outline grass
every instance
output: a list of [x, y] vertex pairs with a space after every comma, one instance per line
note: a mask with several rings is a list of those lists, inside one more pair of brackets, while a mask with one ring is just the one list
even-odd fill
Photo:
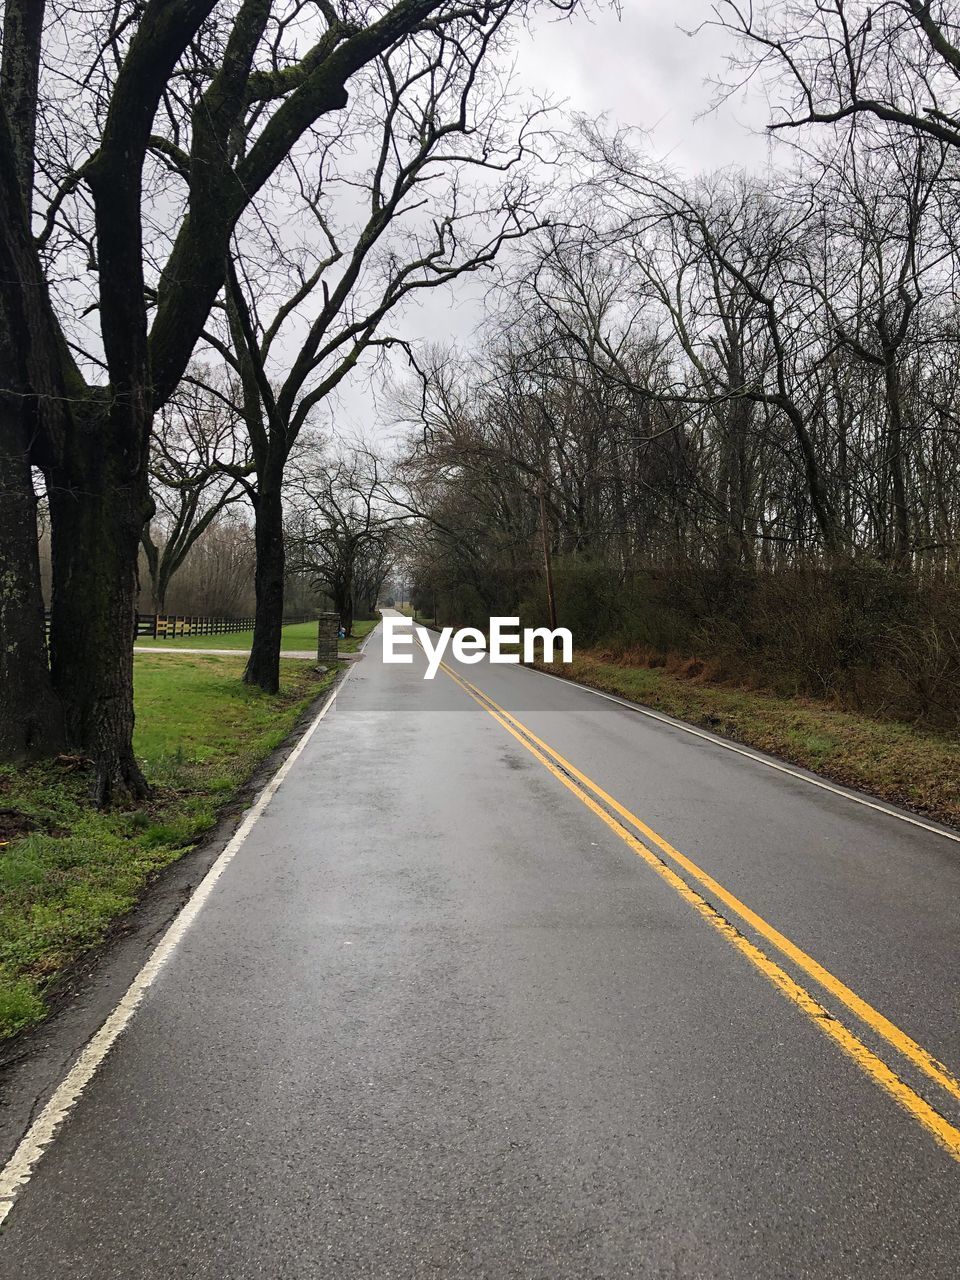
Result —
[[907, 723], [870, 718], [809, 700], [710, 683], [631, 663], [602, 652], [575, 652], [573, 664], [564, 672], [583, 684], [620, 695], [814, 771], [836, 781], [948, 823], [960, 827], [960, 740], [955, 734], [921, 730]]
[[216, 822], [220, 809], [248, 779], [258, 764], [286, 738], [302, 711], [335, 679], [335, 671], [318, 678], [309, 662], [292, 660], [283, 665], [284, 689], [275, 699], [241, 683], [242, 657], [185, 656], [174, 664], [158, 655], [140, 654], [135, 665], [136, 730], [135, 749], [155, 794], [137, 809], [100, 812], [86, 805], [89, 775], [68, 765], [49, 764], [26, 770], [0, 769], [0, 808], [7, 816], [7, 843], [0, 847], [0, 1041], [42, 1019], [58, 978], [86, 950], [103, 940], [114, 921], [133, 906], [150, 879], [189, 849]]
[[355, 621], [353, 625], [353, 636], [339, 641], [339, 652], [356, 652], [365, 637], [379, 624], [379, 618], [374, 620], [365, 620]]
[[[170, 648], [232, 649], [240, 651], [249, 651], [252, 642], [253, 632], [249, 630], [226, 635], [208, 636], [188, 636], [170, 639], [142, 637], [137, 644]], [[317, 621], [289, 624], [283, 628], [281, 647], [282, 651], [317, 651]], [[353, 628], [353, 637], [340, 641], [339, 648], [341, 652], [354, 652], [363, 639], [377, 624], [377, 620], [355, 621]]]

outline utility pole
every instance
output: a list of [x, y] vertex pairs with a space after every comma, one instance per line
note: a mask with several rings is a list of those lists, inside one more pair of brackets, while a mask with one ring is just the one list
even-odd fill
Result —
[[550, 543], [547, 514], [546, 485], [545, 479], [541, 476], [539, 486], [539, 496], [542, 542], [549, 622], [551, 629], [557, 629], [557, 617], [550, 549]]

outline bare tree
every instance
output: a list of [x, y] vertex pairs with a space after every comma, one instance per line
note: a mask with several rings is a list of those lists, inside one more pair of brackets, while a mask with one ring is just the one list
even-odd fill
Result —
[[192, 546], [168, 591], [168, 606], [173, 613], [206, 615], [222, 617], [248, 617], [252, 615], [254, 604], [255, 547], [252, 525], [243, 506], [229, 506], [212, 521]]
[[734, 66], [738, 82], [759, 72], [772, 87], [778, 111], [769, 128], [778, 132], [812, 124], [829, 124], [870, 118], [892, 128], [924, 136], [949, 147], [960, 147], [960, 24], [949, 0], [890, 0], [825, 0], [813, 6], [794, 0], [772, 0], [758, 4], [721, 0], [714, 6], [717, 22], [742, 38], [747, 50], [745, 58]]
[[230, 385], [210, 371], [188, 369], [186, 378], [161, 412], [152, 439], [151, 490], [155, 505], [154, 515], [144, 528], [141, 539], [148, 566], [154, 612], [164, 614], [170, 583], [197, 541], [227, 507], [247, 497], [243, 482], [253, 469]]
[[[253, 643], [244, 679], [272, 692], [278, 687], [284, 580], [283, 491], [286, 464], [303, 429], [364, 357], [396, 345], [395, 338], [381, 331], [386, 319], [405, 301], [493, 264], [504, 245], [525, 235], [537, 222], [539, 196], [530, 176], [536, 142], [541, 141], [539, 109], [515, 123], [509, 91], [498, 76], [482, 74], [500, 29], [500, 19], [456, 42], [398, 45], [371, 65], [364, 82], [365, 94], [341, 127], [319, 135], [310, 157], [292, 159], [308, 250], [291, 252], [273, 236], [267, 278], [253, 270], [240, 241], [229, 272], [224, 329], [207, 331], [207, 339], [235, 369], [242, 390], [243, 416], [250, 439], [255, 478], [248, 486], [255, 512], [257, 544], [257, 609]], [[360, 136], [370, 148], [368, 166], [350, 169], [348, 154]]]
[[[0, 367], [3, 488], [4, 662], [3, 748], [8, 757], [52, 743], [57, 735], [53, 710], [43, 730], [37, 716], [60, 699], [69, 743], [97, 759], [96, 797], [102, 802], [147, 790], [133, 753], [132, 649], [138, 546], [149, 507], [149, 439], [153, 415], [173, 394], [224, 281], [229, 247], [238, 222], [314, 123], [348, 105], [348, 84], [364, 67], [408, 41], [435, 48], [469, 42], [523, 7], [519, 0], [488, 0], [476, 7], [436, 0], [373, 0], [360, 4], [318, 3], [304, 26], [298, 5], [264, 0], [161, 0], [52, 9], [53, 23], [37, 0], [6, 0], [0, 86]], [[52, 521], [53, 585], [49, 675], [46, 668], [32, 535], [28, 461], [45, 473]]]
[[350, 636], [358, 609], [369, 618], [391, 567], [396, 547], [396, 529], [408, 516], [386, 501], [380, 461], [368, 448], [354, 448], [333, 459], [315, 456], [308, 465], [299, 467], [295, 485], [294, 508], [296, 513], [292, 542], [300, 568], [308, 573], [316, 585], [330, 596], [346, 635]]

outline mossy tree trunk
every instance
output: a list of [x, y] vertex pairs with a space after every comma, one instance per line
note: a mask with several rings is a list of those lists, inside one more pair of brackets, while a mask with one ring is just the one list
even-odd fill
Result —
[[[53, 683], [63, 705], [68, 743], [96, 761], [95, 799], [101, 804], [144, 797], [148, 789], [133, 752], [133, 642], [136, 632], [138, 544], [150, 502], [146, 472], [141, 458], [125, 450], [80, 448], [51, 469], [50, 493], [52, 533], [52, 607], [50, 641]], [[139, 434], [145, 447], [145, 432], [142, 426]]]
[[17, 404], [0, 401], [0, 759], [19, 763], [62, 750], [64, 743], [62, 713], [51, 684], [45, 639], [44, 606], [41, 590], [37, 537], [36, 504], [28, 457], [28, 440]]
[[18, 763], [62, 750], [64, 743], [62, 713], [53, 690], [48, 664], [38, 548], [37, 501], [32, 479], [30, 450], [43, 425], [59, 381], [37, 378], [36, 357], [50, 330], [43, 322], [45, 296], [35, 254], [30, 252], [28, 191], [32, 188], [35, 106], [44, 5], [8, 0], [5, 11], [0, 122], [0, 278], [16, 287], [0, 290], [0, 760]]
[[342, 574], [331, 584], [334, 606], [340, 617], [340, 625], [344, 628], [345, 637], [351, 637], [355, 613], [355, 605], [353, 583], [353, 570], [352, 563], [348, 562], [344, 565]]

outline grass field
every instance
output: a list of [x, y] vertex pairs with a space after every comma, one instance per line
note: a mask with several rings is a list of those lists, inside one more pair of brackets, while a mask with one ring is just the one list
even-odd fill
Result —
[[[174, 648], [234, 649], [240, 651], [249, 651], [252, 641], [253, 631], [244, 631], [227, 635], [209, 636], [191, 636], [174, 639], [163, 639], [141, 638], [138, 644]], [[282, 651], [316, 651], [318, 622], [311, 621], [305, 623], [289, 624], [283, 628]], [[354, 622], [353, 635], [349, 639], [341, 640], [338, 646], [341, 652], [355, 652], [363, 639], [378, 623], [374, 620]]]
[[335, 671], [318, 678], [309, 661], [284, 662], [282, 692], [276, 699], [241, 684], [242, 658], [185, 655], [174, 663], [159, 655], [140, 654], [135, 663], [136, 730], [135, 749], [154, 791], [150, 800], [134, 810], [98, 812], [84, 803], [90, 775], [56, 763], [28, 770], [0, 769], [0, 1040], [42, 1019], [54, 981], [81, 953], [103, 939], [113, 922], [133, 906], [150, 878], [189, 849], [216, 822], [218, 813], [266, 756], [286, 738], [302, 711], [334, 681]]
[[960, 827], [960, 741], [955, 734], [922, 731], [902, 722], [881, 720], [840, 710], [813, 701], [709, 683], [611, 659], [609, 655], [587, 651], [575, 653], [573, 665], [563, 671], [581, 683], [625, 697], [829, 777], [833, 780]]

